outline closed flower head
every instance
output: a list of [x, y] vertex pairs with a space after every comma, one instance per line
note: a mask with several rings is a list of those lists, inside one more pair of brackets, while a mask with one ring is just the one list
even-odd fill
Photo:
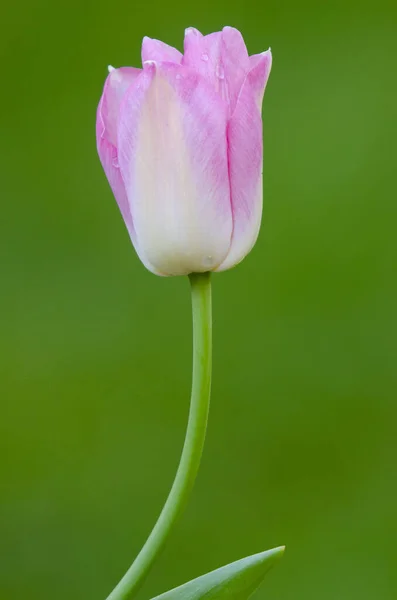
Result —
[[110, 68], [98, 109], [96, 133], [99, 156], [138, 255], [147, 268], [158, 275], [170, 276], [209, 271], [221, 271], [232, 267], [243, 259], [255, 243], [259, 231], [262, 209], [262, 133], [261, 104], [272, 61], [271, 51], [249, 57], [242, 35], [235, 28], [225, 27], [223, 31], [204, 36], [193, 27], [185, 31], [184, 54], [160, 41], [145, 37], [142, 46], [142, 69], [128, 67]]

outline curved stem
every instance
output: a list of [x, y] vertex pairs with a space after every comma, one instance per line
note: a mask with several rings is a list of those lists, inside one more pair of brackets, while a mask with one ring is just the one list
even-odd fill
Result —
[[183, 510], [186, 504], [195, 481], [201, 458], [206, 432], [210, 396], [212, 353], [212, 321], [210, 273], [194, 273], [189, 276], [191, 285], [193, 322], [193, 374], [190, 410], [185, 441], [177, 473], [170, 492], [160, 515], [149, 537], [133, 563], [122, 579], [108, 597], [107, 600], [126, 600], [131, 598], [138, 590], [159, 554], [173, 526]]

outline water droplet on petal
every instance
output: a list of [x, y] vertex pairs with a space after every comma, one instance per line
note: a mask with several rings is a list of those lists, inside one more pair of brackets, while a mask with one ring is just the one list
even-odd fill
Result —
[[202, 61], [207, 62], [209, 59], [208, 54], [204, 53], [201, 56], [201, 60], [204, 60]]
[[179, 80], [180, 80], [182, 76], [180, 76], [182, 75], [178, 73], [177, 75], [176, 73], [176, 79]]

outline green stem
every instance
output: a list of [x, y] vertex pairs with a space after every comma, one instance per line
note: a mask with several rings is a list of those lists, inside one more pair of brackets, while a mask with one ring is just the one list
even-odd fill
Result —
[[163, 547], [171, 530], [187, 503], [196, 478], [202, 454], [206, 432], [210, 396], [212, 353], [212, 321], [210, 273], [194, 273], [189, 276], [191, 285], [193, 322], [193, 376], [190, 409], [185, 441], [179, 465], [173, 485], [160, 515], [149, 537], [133, 563], [122, 579], [108, 597], [107, 600], [128, 600], [137, 592]]

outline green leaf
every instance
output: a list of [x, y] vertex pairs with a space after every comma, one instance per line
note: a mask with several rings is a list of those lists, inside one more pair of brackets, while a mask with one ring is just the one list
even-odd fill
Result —
[[285, 547], [280, 547], [241, 559], [204, 575], [153, 598], [152, 600], [235, 600], [246, 600], [259, 586], [268, 570], [282, 557]]

